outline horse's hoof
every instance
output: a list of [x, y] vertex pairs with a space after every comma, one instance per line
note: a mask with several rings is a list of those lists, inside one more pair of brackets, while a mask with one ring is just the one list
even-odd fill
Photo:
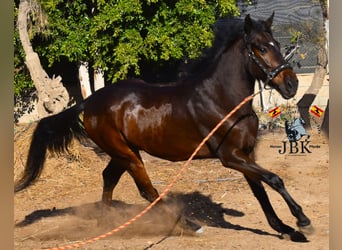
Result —
[[311, 235], [313, 234], [315, 230], [313, 226], [310, 224], [306, 226], [300, 226], [299, 228], [299, 232], [303, 233], [305, 235]]
[[280, 238], [288, 241], [292, 240], [290, 238], [290, 235], [286, 234], [281, 234], [280, 237]]
[[204, 228], [201, 226], [193, 222], [186, 218], [183, 218], [180, 222], [182, 228], [188, 230], [189, 230], [197, 234], [200, 234], [204, 232]]
[[201, 234], [205, 232], [203, 231], [205, 231], [203, 227], [202, 226], [194, 232], [197, 234]]

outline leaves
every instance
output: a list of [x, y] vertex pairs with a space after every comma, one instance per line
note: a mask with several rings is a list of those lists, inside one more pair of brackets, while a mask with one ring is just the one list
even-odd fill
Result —
[[96, 68], [103, 68], [109, 81], [115, 82], [119, 79], [126, 78], [130, 71], [139, 76], [140, 70], [140, 62], [145, 61], [153, 61], [157, 63], [180, 59], [185, 57], [194, 58], [198, 56], [203, 48], [210, 46], [213, 38], [211, 27], [217, 17], [240, 14], [234, 0], [222, 0], [218, 1], [200, 0], [181, 0], [177, 1], [163, 0], [118, 0], [114, 1], [94, 0], [87, 1], [79, 0], [41, 0], [40, 3], [48, 17], [49, 28], [44, 37], [36, 35], [36, 49], [38, 53], [46, 58], [50, 65], [64, 57], [68, 58], [70, 62], [88, 61]]

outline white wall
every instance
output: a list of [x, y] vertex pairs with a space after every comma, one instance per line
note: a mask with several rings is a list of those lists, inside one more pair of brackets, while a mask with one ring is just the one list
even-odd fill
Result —
[[[299, 85], [297, 93], [295, 97], [289, 100], [283, 99], [277, 91], [273, 90], [271, 95], [271, 100], [269, 103], [269, 98], [271, 91], [269, 90], [264, 91], [264, 98], [266, 106], [270, 109], [277, 106], [281, 105], [296, 106], [296, 104], [301, 98], [309, 87], [313, 78], [313, 74], [297, 74], [298, 79], [299, 81]], [[324, 82], [322, 87], [319, 92], [312, 105], [316, 105], [322, 109], [325, 110], [327, 102], [329, 98], [329, 75], [327, 75]], [[261, 105], [260, 104], [260, 100], [259, 96], [256, 96], [253, 101], [253, 105], [256, 110], [260, 110]], [[255, 91], [258, 91], [258, 85], [256, 82]]]

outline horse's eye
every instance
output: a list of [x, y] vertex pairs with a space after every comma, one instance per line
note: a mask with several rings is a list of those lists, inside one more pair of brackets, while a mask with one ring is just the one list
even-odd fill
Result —
[[259, 50], [262, 54], [265, 54], [267, 51], [268, 50], [264, 47], [260, 47]]

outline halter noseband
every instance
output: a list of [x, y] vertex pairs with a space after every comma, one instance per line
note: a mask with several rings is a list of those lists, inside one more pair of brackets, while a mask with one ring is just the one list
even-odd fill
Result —
[[264, 66], [256, 56], [254, 52], [251, 47], [251, 44], [246, 41], [246, 37], [245, 39], [246, 47], [247, 48], [249, 57], [251, 58], [265, 74], [267, 77], [265, 82], [264, 80], [265, 87], [264, 87], [266, 90], [266, 85], [271, 81], [283, 70], [287, 68], [292, 68], [290, 64], [289, 65], [288, 60], [285, 60], [285, 62], [274, 69], [270, 71]]

